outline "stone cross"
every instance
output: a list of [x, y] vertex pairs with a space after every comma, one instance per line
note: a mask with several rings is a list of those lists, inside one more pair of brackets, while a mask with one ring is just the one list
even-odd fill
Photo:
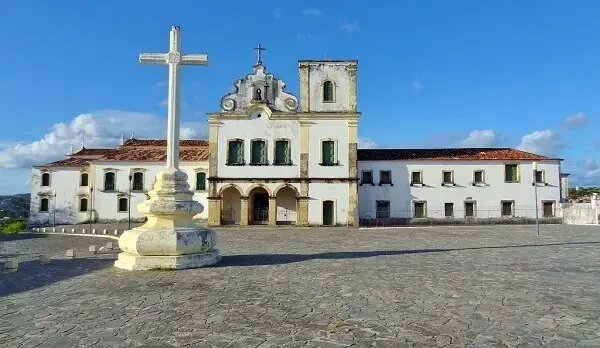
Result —
[[267, 50], [264, 48], [259, 44], [258, 47], [254, 48], [254, 50], [257, 50], [257, 64], [262, 64], [261, 57], [262, 51]]
[[180, 126], [180, 76], [179, 76], [181, 65], [208, 65], [208, 56], [205, 54], [195, 54], [181, 55], [181, 49], [180, 28], [177, 26], [173, 26], [170, 32], [170, 48], [168, 53], [144, 53], [140, 54], [139, 59], [140, 63], [167, 65], [169, 66], [168, 101], [168, 116], [167, 139], [167, 160], [166, 167], [172, 169], [179, 169], [179, 148]]

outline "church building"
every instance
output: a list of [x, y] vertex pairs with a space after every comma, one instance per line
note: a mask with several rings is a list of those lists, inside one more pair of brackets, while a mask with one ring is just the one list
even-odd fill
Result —
[[[416, 219], [434, 218], [457, 219], [534, 217], [537, 211], [544, 218], [558, 215], [557, 204], [563, 200], [561, 186], [567, 185], [560, 171], [561, 160], [507, 148], [415, 149], [357, 149], [359, 112], [357, 108], [357, 60], [299, 60], [300, 93], [298, 97], [286, 92], [284, 81], [267, 71], [260, 57], [249, 74], [235, 81], [233, 91], [222, 97], [219, 111], [208, 113], [209, 139], [185, 140], [180, 141], [180, 168], [187, 173], [190, 186], [205, 210], [195, 217], [211, 226], [240, 225], [358, 226], [362, 224], [401, 223]], [[32, 167], [30, 225], [44, 225], [82, 223], [90, 220], [101, 222], [138, 220], [143, 218], [136, 209], [151, 188], [156, 173], [165, 166], [166, 141], [136, 139], [132, 137], [113, 149], [81, 149], [62, 160]]]

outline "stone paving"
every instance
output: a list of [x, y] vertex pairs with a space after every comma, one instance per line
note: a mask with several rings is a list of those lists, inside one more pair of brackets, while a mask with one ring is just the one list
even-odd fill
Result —
[[[0, 272], [0, 347], [402, 347], [600, 347], [600, 228], [593, 226], [542, 225], [542, 236], [535, 236], [535, 226], [493, 226], [414, 228], [368, 230], [330, 229], [218, 229], [223, 258], [217, 266], [197, 270], [130, 272], [111, 267], [116, 254], [85, 255], [73, 261], [57, 260], [45, 267], [34, 261], [26, 261], [17, 273]], [[100, 242], [89, 237], [57, 236], [0, 238], [2, 246], [12, 242], [25, 258], [49, 250], [57, 254], [60, 247], [87, 250], [87, 245]], [[13, 251], [0, 250], [3, 257]]]

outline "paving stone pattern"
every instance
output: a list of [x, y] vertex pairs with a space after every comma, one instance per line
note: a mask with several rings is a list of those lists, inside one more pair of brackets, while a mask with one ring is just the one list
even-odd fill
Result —
[[[32, 262], [16, 273], [0, 273], [0, 347], [394, 347], [600, 347], [600, 228], [592, 226], [543, 225], [541, 237], [535, 236], [535, 226], [497, 226], [410, 228], [373, 230], [323, 229], [218, 229], [223, 258], [217, 266], [197, 270], [130, 272], [111, 267], [116, 254], [86, 255], [73, 261], [57, 260], [46, 267]], [[20, 239], [11, 242], [35, 253], [61, 246], [86, 251], [92, 239], [84, 237], [48, 236], [44, 238]], [[81, 238], [83, 247], [75, 246], [73, 238]]]

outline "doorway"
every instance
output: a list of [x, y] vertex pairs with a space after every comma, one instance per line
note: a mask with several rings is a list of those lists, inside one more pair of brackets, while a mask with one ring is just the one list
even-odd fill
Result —
[[334, 201], [330, 200], [326, 200], [322, 202], [322, 221], [323, 225], [328, 226], [330, 226], [334, 224]]
[[268, 224], [269, 208], [269, 197], [268, 193], [264, 192], [255, 192], [252, 197], [252, 222], [255, 224]]

